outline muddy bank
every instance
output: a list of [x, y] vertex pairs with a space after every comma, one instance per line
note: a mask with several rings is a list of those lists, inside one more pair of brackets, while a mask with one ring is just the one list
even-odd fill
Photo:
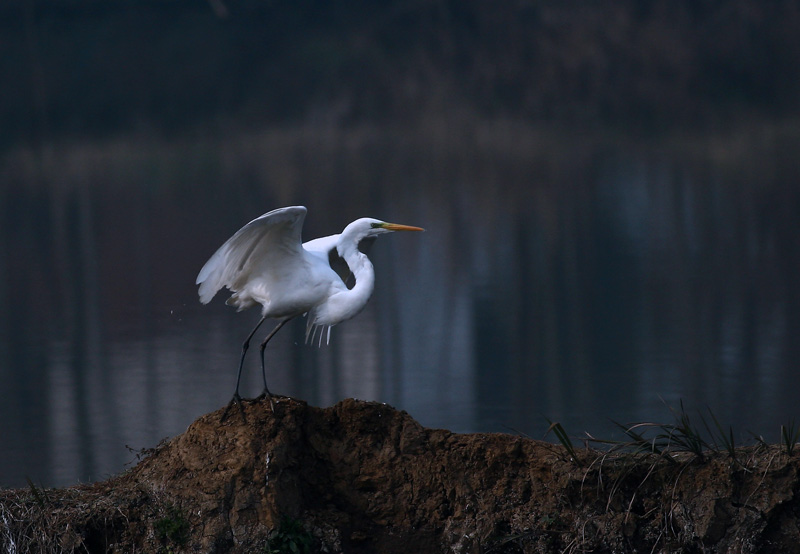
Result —
[[583, 552], [800, 552], [800, 512], [798, 472], [800, 457], [778, 446], [738, 449], [735, 461], [726, 453], [711, 453], [701, 460], [687, 453], [672, 461], [653, 455], [608, 455], [592, 450], [579, 450], [575, 461], [561, 446], [503, 434], [460, 434], [422, 427], [407, 414], [385, 405], [346, 400], [328, 409], [313, 408], [302, 402], [281, 398], [274, 415], [265, 402], [246, 404], [247, 425], [237, 415], [220, 424], [220, 411], [201, 416], [182, 434], [151, 451], [129, 472], [97, 484], [56, 490], [30, 489], [0, 491], [0, 546], [4, 551], [129, 552], [373, 552], [388, 553]]

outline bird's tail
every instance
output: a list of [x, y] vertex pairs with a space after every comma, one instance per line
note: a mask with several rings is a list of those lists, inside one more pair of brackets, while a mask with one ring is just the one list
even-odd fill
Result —
[[331, 327], [333, 326], [327, 326], [327, 335], [325, 330], [326, 325], [318, 325], [311, 323], [310, 319], [308, 326], [307, 324], [306, 338], [305, 342], [313, 344], [318, 329], [320, 329], [318, 347], [320, 347], [324, 336], [326, 335], [326, 345], [329, 345], [330, 341]]

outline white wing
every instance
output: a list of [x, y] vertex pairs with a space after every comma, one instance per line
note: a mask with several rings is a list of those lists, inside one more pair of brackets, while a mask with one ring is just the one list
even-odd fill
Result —
[[197, 276], [196, 283], [200, 285], [198, 293], [203, 304], [208, 303], [221, 288], [226, 287], [236, 293], [244, 286], [259, 267], [279, 267], [289, 260], [296, 263], [303, 255], [301, 240], [302, 227], [307, 210], [302, 206], [293, 206], [273, 210], [255, 219], [243, 227], [219, 248], [203, 267]]
[[332, 250], [336, 249], [340, 235], [338, 234], [322, 237], [305, 242], [302, 246], [308, 252], [315, 255], [325, 262], [328, 262], [329, 252]]

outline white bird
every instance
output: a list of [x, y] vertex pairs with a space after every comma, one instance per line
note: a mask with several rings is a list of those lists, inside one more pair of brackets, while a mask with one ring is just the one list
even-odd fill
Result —
[[[328, 342], [330, 338], [330, 327], [355, 316], [363, 309], [374, 289], [374, 267], [363, 251], [378, 235], [394, 231], [424, 231], [418, 227], [389, 223], [370, 218], [359, 219], [346, 226], [342, 233], [301, 243], [301, 231], [307, 211], [302, 205], [273, 210], [255, 219], [240, 229], [217, 250], [199, 272], [196, 282], [201, 303], [206, 304], [225, 286], [233, 293], [226, 303], [242, 310], [260, 304], [262, 308], [262, 317], [243, 343], [234, 395], [222, 416], [224, 421], [232, 404], [237, 404], [244, 420], [239, 387], [244, 359], [252, 337], [267, 318], [275, 318], [279, 322], [259, 346], [264, 390], [258, 398], [266, 396], [272, 405], [272, 395], [267, 386], [263, 354], [267, 343], [288, 321], [299, 315], [307, 314], [306, 340], [320, 328], [328, 327]], [[352, 276], [356, 279], [354, 285], [346, 285]]]

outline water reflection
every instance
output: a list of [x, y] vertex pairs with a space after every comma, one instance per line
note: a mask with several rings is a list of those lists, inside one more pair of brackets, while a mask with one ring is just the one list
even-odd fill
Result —
[[[778, 426], [794, 417], [799, 296], [794, 286], [800, 273], [796, 220], [800, 167], [779, 136], [741, 146], [713, 136], [694, 146], [621, 144], [611, 140], [581, 140], [500, 122], [463, 129], [436, 126], [411, 132], [390, 128], [275, 130], [163, 142], [153, 137], [130, 137], [113, 142], [60, 144], [47, 153], [11, 152], [3, 158], [0, 195], [0, 372], [3, 387], [0, 486], [23, 486], [27, 477], [49, 486], [98, 479], [120, 471], [136, 457], [125, 447], [150, 447], [230, 400], [241, 342], [258, 319], [257, 310], [237, 314], [218, 298], [207, 307], [198, 303], [193, 278], [206, 259], [241, 224], [277, 205], [307, 204], [306, 238], [337, 232], [349, 221], [365, 215], [425, 226], [425, 235], [384, 239], [371, 252], [378, 278], [374, 297], [359, 317], [334, 328], [330, 347], [304, 345], [304, 321], [293, 322], [276, 336], [267, 352], [271, 389], [325, 406], [349, 396], [392, 403], [427, 425], [462, 431], [520, 431], [541, 438], [548, 417], [562, 422], [569, 432], [614, 435], [616, 421], [668, 420], [664, 404], [685, 399], [694, 410], [709, 407], [743, 439], [748, 429], [776, 441]], [[242, 388], [249, 396], [260, 392], [257, 356], [249, 357]]]

